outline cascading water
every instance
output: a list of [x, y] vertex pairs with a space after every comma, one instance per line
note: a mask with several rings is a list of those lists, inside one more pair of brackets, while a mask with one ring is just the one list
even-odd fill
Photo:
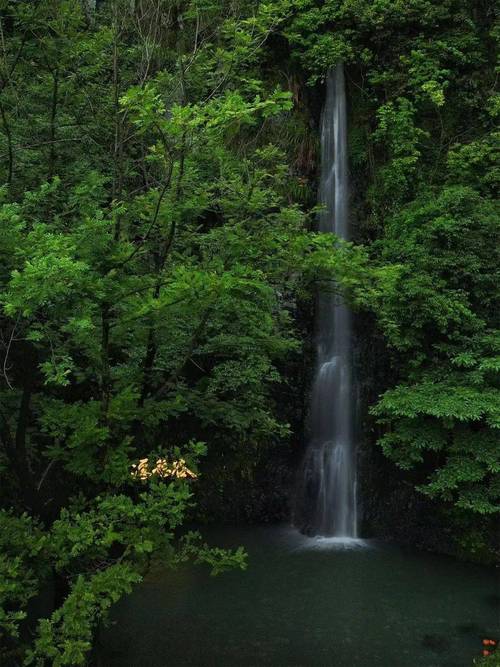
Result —
[[[308, 534], [347, 538], [357, 538], [356, 473], [354, 435], [355, 396], [353, 387], [351, 311], [336, 292], [333, 283], [331, 291], [325, 289], [318, 295], [317, 312], [317, 366], [312, 394], [311, 415], [311, 437], [301, 472], [295, 522]], [[321, 135], [321, 175], [319, 191], [319, 202], [322, 206], [319, 218], [319, 231], [334, 233], [345, 240], [350, 238], [348, 190], [346, 100], [343, 64], [339, 64], [328, 73], [325, 103], [322, 116]]]

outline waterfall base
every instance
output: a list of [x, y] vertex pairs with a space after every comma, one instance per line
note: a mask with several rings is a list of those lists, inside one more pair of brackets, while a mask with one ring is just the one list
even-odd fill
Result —
[[359, 538], [343, 537], [303, 536], [303, 540], [297, 550], [339, 550], [362, 549], [373, 548], [373, 544], [366, 540]]
[[340, 443], [327, 441], [322, 443], [311, 443], [306, 453], [300, 475], [300, 485], [294, 522], [305, 535], [346, 541], [357, 539], [357, 512], [355, 468], [351, 449]]

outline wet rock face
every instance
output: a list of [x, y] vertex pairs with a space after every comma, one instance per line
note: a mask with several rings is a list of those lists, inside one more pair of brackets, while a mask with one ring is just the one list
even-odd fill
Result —
[[359, 401], [356, 419], [358, 436], [357, 451], [360, 535], [411, 545], [427, 550], [450, 553], [451, 538], [449, 526], [440, 506], [415, 490], [418, 481], [399, 469], [384, 456], [376, 441], [383, 433], [369, 413], [369, 407], [377, 401], [380, 394], [394, 383], [396, 371], [393, 366], [393, 360], [383, 338], [378, 330], [375, 317], [369, 313], [356, 313], [354, 320], [355, 373], [358, 379]]

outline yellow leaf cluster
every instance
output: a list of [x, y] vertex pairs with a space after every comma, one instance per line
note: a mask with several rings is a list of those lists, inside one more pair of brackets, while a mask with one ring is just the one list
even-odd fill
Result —
[[187, 478], [196, 479], [197, 475], [188, 468], [184, 459], [175, 460], [169, 463], [166, 458], [158, 458], [152, 468], [148, 457], [139, 460], [137, 464], [132, 464], [131, 476], [144, 481], [154, 476], [161, 478], [177, 478], [182, 479]]

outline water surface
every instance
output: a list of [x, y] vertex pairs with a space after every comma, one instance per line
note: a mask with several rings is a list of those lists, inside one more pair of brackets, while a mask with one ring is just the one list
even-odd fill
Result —
[[113, 616], [114, 624], [104, 633], [102, 663], [107, 667], [178, 667], [185, 666], [236, 667], [292, 666], [319, 667], [471, 667], [473, 658], [481, 654], [481, 638], [498, 635], [499, 615], [498, 570], [458, 562], [450, 558], [407, 551], [391, 546], [355, 541], [344, 543], [334, 539], [309, 539], [287, 528], [253, 528], [207, 530], [206, 537], [211, 543], [226, 546], [244, 545], [250, 555], [247, 572], [234, 571], [213, 578], [201, 567], [185, 567], [178, 571], [157, 573], [116, 606]]

